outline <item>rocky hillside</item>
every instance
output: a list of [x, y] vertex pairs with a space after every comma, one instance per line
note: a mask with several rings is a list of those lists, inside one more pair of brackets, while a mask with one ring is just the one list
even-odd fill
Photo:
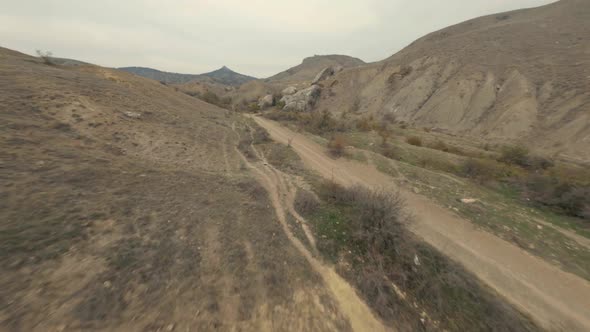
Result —
[[123, 67], [118, 69], [132, 73], [141, 76], [170, 84], [181, 84], [193, 81], [213, 83], [234, 86], [238, 86], [246, 82], [257, 79], [256, 78], [235, 72], [225, 66], [217, 70], [207, 73], [195, 75], [196, 74], [185, 74], [165, 72], [150, 68], [142, 67]]
[[316, 56], [305, 58], [302, 63], [267, 79], [264, 81], [275, 83], [286, 83], [293, 84], [313, 80], [318, 73], [325, 68], [330, 67], [340, 67], [345, 68], [354, 67], [365, 64], [365, 62], [357, 58], [344, 55], [316, 55]]
[[337, 113], [347, 111], [358, 115], [369, 114], [380, 116], [390, 113], [397, 119], [418, 127], [426, 127], [485, 141], [523, 143], [533, 147], [547, 154], [558, 154], [563, 158], [581, 161], [590, 161], [590, 50], [590, 2], [583, 0], [564, 0], [538, 8], [513, 11], [474, 19], [430, 34], [416, 41], [398, 53], [381, 62], [345, 70], [325, 82], [321, 99], [315, 108]]

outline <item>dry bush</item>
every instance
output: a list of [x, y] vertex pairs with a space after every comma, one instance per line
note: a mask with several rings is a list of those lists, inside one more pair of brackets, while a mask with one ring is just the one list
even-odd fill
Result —
[[492, 160], [470, 158], [465, 161], [462, 164], [459, 168], [458, 175], [463, 177], [470, 178], [482, 183], [487, 181], [499, 179], [508, 174], [507, 169], [502, 165]]
[[411, 145], [418, 146], [422, 146], [422, 141], [420, 137], [416, 136], [411, 136], [406, 138], [406, 143], [407, 143]]
[[54, 65], [53, 59], [52, 55], [53, 56], [52, 52], [48, 51], [35, 50], [39, 58], [41, 58], [46, 65]]
[[307, 190], [299, 189], [296, 194], [294, 204], [294, 206], [297, 212], [303, 215], [310, 215], [314, 213], [318, 210], [320, 206], [320, 202], [315, 194]]
[[506, 146], [501, 150], [501, 155], [498, 160], [507, 164], [511, 164], [515, 165], [524, 166], [527, 164], [529, 152], [527, 148], [523, 146]]
[[220, 99], [218, 95], [210, 91], [206, 91], [206, 92], [202, 94], [199, 98], [204, 101], [211, 104], [218, 105], [220, 104]]
[[388, 144], [388, 139], [392, 136], [392, 132], [389, 129], [386, 124], [384, 124], [378, 129], [378, 133], [382, 140], [381, 142], [381, 146], [384, 147]]
[[299, 119], [297, 114], [293, 112], [272, 110], [274, 111], [270, 111], [263, 113], [263, 116], [269, 119], [280, 122], [295, 121]]
[[527, 199], [533, 202], [550, 208], [557, 212], [571, 216], [582, 218], [590, 221], [590, 192], [590, 186], [583, 186], [561, 181], [553, 177], [539, 174], [533, 174], [526, 178], [525, 183], [525, 190], [524, 194]]
[[392, 124], [396, 123], [396, 118], [395, 114], [391, 113], [388, 112], [383, 115], [382, 120], [385, 122]]
[[399, 74], [400, 74], [402, 78], [404, 78], [411, 74], [413, 72], [413, 68], [410, 66], [402, 66], [402, 67]]
[[263, 128], [257, 125], [255, 125], [253, 134], [253, 138], [252, 140], [253, 144], [259, 144], [263, 143], [270, 142], [272, 141], [268, 132]]
[[400, 160], [400, 155], [394, 146], [388, 143], [383, 145], [382, 146], [380, 151], [380, 155], [381, 154], [386, 157], [392, 159]]
[[[332, 182], [320, 184], [319, 193], [326, 205], [343, 212], [330, 214], [330, 218], [320, 219], [326, 223], [317, 226], [325, 231], [326, 240], [334, 244], [332, 250], [348, 252], [352, 268], [338, 270], [353, 283], [370, 306], [387, 322], [394, 322], [403, 330], [432, 330], [471, 331], [491, 330], [504, 331], [526, 331], [537, 330], [533, 323], [478, 282], [476, 277], [430, 246], [420, 241], [406, 229], [406, 223], [412, 218], [404, 211], [404, 203], [398, 194], [384, 191], [372, 191], [360, 186], [346, 188]], [[405, 299], [396, 296], [392, 283], [404, 292]], [[422, 310], [428, 312], [429, 320], [420, 321]], [[339, 227], [337, 231], [325, 228], [329, 225]], [[334, 218], [340, 218], [336, 224]], [[414, 302], [419, 308], [413, 306]]]
[[445, 152], [447, 152], [449, 151], [449, 147], [447, 144], [440, 140], [437, 140], [435, 143], [429, 146], [430, 148]]
[[260, 106], [255, 102], [248, 104], [248, 111], [254, 113], [260, 111]]
[[366, 117], [362, 117], [356, 121], [356, 128], [361, 131], [366, 132], [370, 131], [371, 130], [373, 126], [370, 119]]
[[340, 157], [344, 154], [346, 146], [347, 146], [346, 140], [344, 136], [340, 135], [336, 135], [329, 141], [327, 146], [329, 151], [333, 156]]
[[251, 147], [252, 141], [252, 139], [248, 137], [240, 140], [238, 144], [238, 150], [243, 153], [243, 154], [247, 159], [252, 160], [257, 160], [257, 157]]
[[418, 163], [422, 168], [426, 168], [455, 174], [458, 173], [458, 167], [454, 164], [443, 158], [429, 157], [423, 157], [419, 159]]
[[352, 103], [348, 111], [354, 114], [359, 112], [361, 107], [361, 101], [359, 97], [356, 97]]

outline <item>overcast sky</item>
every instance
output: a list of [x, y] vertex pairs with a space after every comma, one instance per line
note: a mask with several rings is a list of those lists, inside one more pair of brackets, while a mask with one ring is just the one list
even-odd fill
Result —
[[72, 58], [105, 66], [142, 66], [183, 73], [201, 73], [213, 70], [225, 65], [239, 72], [259, 77], [267, 77], [300, 63], [303, 58], [316, 54], [345, 54], [358, 57], [368, 62], [384, 59], [426, 33], [475, 17], [509, 10], [546, 4], [553, 0], [290, 0], [106, 0], [96, 1], [74, 0], [0, 0], [0, 45], [32, 55], [36, 49], [51, 50], [55, 56]]

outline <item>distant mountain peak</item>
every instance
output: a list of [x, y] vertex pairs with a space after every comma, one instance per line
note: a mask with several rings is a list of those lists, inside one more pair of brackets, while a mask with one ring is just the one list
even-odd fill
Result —
[[216, 82], [226, 85], [238, 86], [249, 81], [256, 79], [257, 78], [237, 73], [224, 65], [221, 68], [211, 72], [197, 75], [164, 72], [149, 68], [137, 67], [128, 67], [118, 68], [141, 76], [165, 82], [167, 83], [178, 84], [186, 83], [192, 81], [202, 81], [211, 79]]

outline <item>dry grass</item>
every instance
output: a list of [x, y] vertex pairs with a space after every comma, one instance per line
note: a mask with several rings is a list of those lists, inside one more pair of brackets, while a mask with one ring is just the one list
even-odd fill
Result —
[[[239, 157], [233, 147], [238, 144], [232, 124], [246, 137], [242, 119], [156, 82], [108, 69], [89, 66], [63, 69], [59, 66], [46, 66], [33, 58], [0, 49], [0, 119], [1, 160], [0, 179], [0, 264], [3, 268], [0, 278], [0, 331], [107, 330], [161, 331], [166, 330], [247, 330], [268, 324], [285, 331], [294, 325], [323, 328], [322, 321], [343, 330], [349, 329], [306, 261], [293, 246], [284, 246], [288, 241], [280, 225], [275, 222], [268, 195], [248, 171], [239, 169]], [[309, 295], [295, 305], [292, 299], [308, 289], [314, 289], [329, 314], [301, 310], [315, 304]], [[257, 314], [257, 307], [281, 308], [290, 313], [266, 321]], [[253, 141], [268, 141], [264, 134], [252, 133]], [[125, 112], [141, 113], [139, 117], [126, 116]]]

